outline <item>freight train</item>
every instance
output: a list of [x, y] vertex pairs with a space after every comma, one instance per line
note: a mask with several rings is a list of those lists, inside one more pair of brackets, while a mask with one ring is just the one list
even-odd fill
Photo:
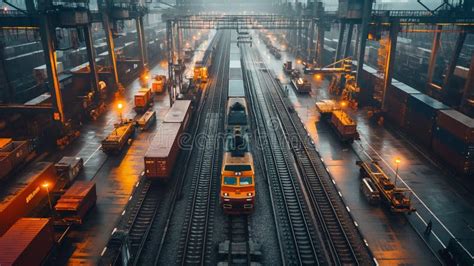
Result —
[[[221, 174], [221, 186], [220, 195], [221, 205], [225, 214], [246, 214], [254, 212], [255, 188], [255, 172], [254, 168], [253, 157], [250, 151], [249, 140], [249, 128], [248, 111], [243, 80], [240, 74], [240, 79], [229, 80], [228, 95], [226, 109], [225, 129], [226, 135]], [[242, 73], [241, 63], [240, 60], [230, 60], [229, 77], [235, 77], [236, 72]]]

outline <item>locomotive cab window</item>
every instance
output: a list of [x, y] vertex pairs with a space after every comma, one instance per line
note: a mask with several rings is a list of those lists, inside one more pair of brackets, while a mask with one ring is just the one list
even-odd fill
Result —
[[253, 181], [252, 183], [252, 177], [241, 177], [240, 180], [240, 185], [252, 185]]
[[224, 184], [227, 185], [237, 185], [237, 178], [235, 177], [224, 177]]
[[244, 171], [251, 171], [251, 166], [249, 165], [226, 165], [225, 167], [225, 171], [241, 172]]

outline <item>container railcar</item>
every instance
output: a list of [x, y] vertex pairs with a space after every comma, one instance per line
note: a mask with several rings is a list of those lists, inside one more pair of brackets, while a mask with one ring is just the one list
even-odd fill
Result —
[[181, 129], [181, 123], [164, 123], [160, 125], [154, 138], [144, 157], [145, 171], [145, 176], [148, 178], [167, 181], [170, 178], [180, 149], [179, 144], [179, 140]]

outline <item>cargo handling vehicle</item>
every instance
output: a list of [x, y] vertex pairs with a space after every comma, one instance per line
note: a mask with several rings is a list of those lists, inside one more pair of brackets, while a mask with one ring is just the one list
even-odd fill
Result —
[[101, 147], [104, 152], [108, 154], [117, 154], [121, 152], [125, 145], [130, 143], [133, 139], [135, 131], [135, 123], [131, 120], [127, 120], [125, 121], [121, 121], [120, 123], [116, 124], [114, 129], [101, 143]]
[[149, 108], [153, 101], [153, 93], [151, 88], [141, 88], [134, 96], [134, 100], [135, 106], [134, 108], [136, 112], [144, 112]]
[[196, 61], [193, 71], [193, 77], [194, 81], [199, 81], [203, 83], [206, 83], [208, 80], [208, 70], [207, 66], [204, 65], [202, 61]]
[[292, 78], [291, 81], [292, 86], [293, 86], [297, 93], [310, 93], [311, 91], [311, 83], [306, 79], [302, 77], [297, 77], [299, 78]]
[[351, 118], [349, 114], [342, 110], [332, 110], [331, 117], [329, 121], [330, 126], [332, 127], [339, 138], [343, 142], [351, 143], [355, 140], [360, 138], [357, 130], [357, 125], [356, 121]]
[[375, 161], [357, 161], [356, 164], [360, 167], [361, 189], [371, 204], [381, 203], [388, 208], [391, 212], [398, 213], [407, 213], [409, 214], [417, 210], [412, 206], [411, 197], [411, 191], [408, 189], [396, 187], [396, 176], [394, 182], [392, 182], [385, 172], [381, 168], [379, 164]]

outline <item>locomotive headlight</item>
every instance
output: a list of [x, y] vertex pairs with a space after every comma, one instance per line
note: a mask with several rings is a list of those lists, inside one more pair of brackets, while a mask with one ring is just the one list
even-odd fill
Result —
[[223, 192], [224, 197], [230, 196], [229, 195], [229, 194], [225, 192], [224, 194]]
[[248, 195], [246, 196], [252, 196], [254, 194], [250, 192], [246, 194]]

